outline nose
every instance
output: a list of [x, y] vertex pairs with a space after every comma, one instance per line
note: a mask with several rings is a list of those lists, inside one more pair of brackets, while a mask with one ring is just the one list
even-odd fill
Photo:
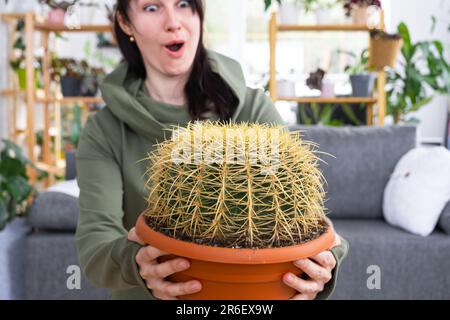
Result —
[[178, 16], [174, 9], [170, 8], [167, 9], [166, 14], [165, 28], [166, 32], [175, 32], [181, 29], [181, 24]]

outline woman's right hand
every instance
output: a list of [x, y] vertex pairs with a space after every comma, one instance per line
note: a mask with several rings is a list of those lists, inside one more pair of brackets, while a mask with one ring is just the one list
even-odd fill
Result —
[[[165, 278], [175, 273], [188, 269], [190, 266], [189, 260], [182, 258], [177, 258], [165, 261], [166, 262], [158, 262], [157, 258], [169, 254], [147, 244], [138, 251], [135, 258], [136, 262], [139, 267], [139, 273], [146, 283], [147, 287], [151, 290], [154, 297], [163, 300], [177, 300], [177, 296], [195, 293], [201, 290], [201, 284], [198, 280], [193, 280], [186, 282], [175, 283], [165, 280]], [[134, 227], [128, 232], [128, 240], [144, 245], [146, 244], [138, 237]]]

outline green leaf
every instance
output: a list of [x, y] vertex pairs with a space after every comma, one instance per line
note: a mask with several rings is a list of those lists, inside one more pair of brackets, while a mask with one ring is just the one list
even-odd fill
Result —
[[6, 177], [18, 176], [22, 176], [25, 177], [26, 175], [26, 168], [25, 166], [20, 160], [12, 158], [3, 158], [0, 163], [0, 174], [4, 175]]
[[18, 202], [20, 202], [27, 199], [33, 190], [33, 188], [28, 182], [28, 180], [21, 176], [17, 176], [7, 179], [7, 190], [10, 194], [12, 198], [13, 198]]
[[411, 40], [409, 31], [407, 25], [403, 22], [401, 22], [398, 26], [398, 31], [401, 36], [403, 39], [403, 44], [402, 51], [406, 57], [409, 57], [410, 56], [411, 48]]
[[436, 18], [433, 14], [431, 17], [432, 23], [430, 31], [430, 33], [433, 33], [435, 31], [436, 23]]
[[350, 120], [356, 125], [361, 125], [361, 121], [358, 119], [353, 110], [349, 105], [350, 104], [343, 104], [342, 107], [342, 109], [345, 114], [349, 119]]
[[320, 123], [324, 125], [330, 124], [329, 123], [334, 110], [330, 104], [326, 104], [323, 108], [323, 109], [320, 115], [320, 119], [319, 123]]
[[416, 103], [412, 106], [411, 107], [409, 111], [412, 112], [419, 110], [422, 107], [426, 105], [432, 101], [433, 97], [434, 96], [431, 96], [424, 99], [423, 99]]

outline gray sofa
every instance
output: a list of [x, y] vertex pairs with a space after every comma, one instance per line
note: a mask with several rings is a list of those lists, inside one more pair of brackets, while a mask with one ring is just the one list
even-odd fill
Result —
[[[334, 156], [322, 154], [321, 158], [328, 164], [320, 163], [327, 182], [327, 198], [326, 207], [338, 233], [350, 242], [349, 253], [340, 270], [336, 289], [331, 299], [450, 299], [450, 237], [437, 227], [434, 233], [428, 237], [417, 236], [389, 225], [383, 220], [382, 209], [383, 190], [397, 162], [405, 153], [416, 146], [416, 128], [407, 126], [338, 128], [292, 126], [291, 130], [304, 130], [304, 138], [318, 143], [321, 150]], [[74, 236], [78, 212], [77, 198], [56, 192], [44, 192], [35, 201], [30, 211], [29, 222], [34, 230], [27, 238], [25, 298], [42, 299], [97, 299], [108, 298], [105, 290], [91, 287], [83, 276], [80, 289], [68, 290], [66, 283], [70, 274], [66, 273], [68, 266], [77, 264]], [[445, 209], [450, 212], [450, 204]]]

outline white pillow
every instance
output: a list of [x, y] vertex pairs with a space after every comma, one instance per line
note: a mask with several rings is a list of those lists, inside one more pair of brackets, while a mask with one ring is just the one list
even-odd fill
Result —
[[383, 211], [385, 219], [389, 224], [402, 228], [412, 233], [423, 236], [427, 236], [432, 233], [439, 219], [440, 214], [448, 201], [450, 200], [450, 151], [442, 147], [420, 147], [411, 150], [402, 157], [397, 164], [384, 190], [383, 205]]

